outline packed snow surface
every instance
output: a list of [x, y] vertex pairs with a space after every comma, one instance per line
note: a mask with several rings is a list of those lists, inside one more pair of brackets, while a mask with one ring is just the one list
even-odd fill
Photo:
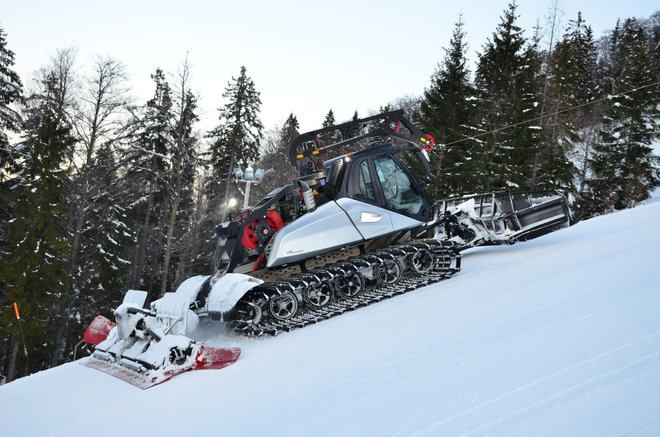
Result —
[[465, 252], [463, 270], [451, 279], [276, 338], [249, 339], [215, 333], [208, 343], [240, 346], [244, 352], [237, 363], [225, 369], [190, 372], [145, 391], [75, 362], [45, 371], [0, 387], [1, 435], [11, 436], [278, 435], [508, 435], [660, 435], [660, 265], [658, 261], [660, 201], [596, 218], [529, 242], [506, 247], [480, 248]]

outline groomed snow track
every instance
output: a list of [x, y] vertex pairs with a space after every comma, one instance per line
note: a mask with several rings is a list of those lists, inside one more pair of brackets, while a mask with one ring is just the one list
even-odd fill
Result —
[[237, 306], [238, 319], [233, 324], [235, 332], [250, 336], [274, 335], [310, 325], [437, 282], [450, 277], [460, 270], [461, 256], [456, 245], [451, 241], [420, 240], [383, 249], [319, 268], [297, 276], [271, 283], [265, 283], [252, 289]]

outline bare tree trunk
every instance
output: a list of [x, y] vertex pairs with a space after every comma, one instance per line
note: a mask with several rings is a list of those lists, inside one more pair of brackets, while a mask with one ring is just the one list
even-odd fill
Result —
[[12, 350], [10, 356], [7, 374], [7, 382], [13, 381], [16, 377], [17, 364], [18, 360], [18, 356], [20, 348], [19, 342], [14, 338], [12, 340], [13, 345]]
[[594, 133], [594, 128], [590, 126], [589, 130], [584, 137], [583, 147], [584, 149], [584, 155], [582, 159], [579, 175], [580, 184], [578, 192], [578, 196], [582, 196], [585, 190], [588, 170], [589, 168], [590, 150], [593, 139]]
[[177, 189], [173, 195], [168, 224], [168, 229], [165, 250], [162, 270], [161, 272], [160, 295], [162, 296], [166, 292], [167, 284], [167, 279], [169, 271], [169, 266], [173, 248], [174, 227], [175, 228], [177, 220], [177, 215], [179, 208], [181, 197], [181, 174], [180, 169], [177, 173]]
[[108, 58], [96, 58], [94, 66], [94, 75], [88, 80], [81, 99], [83, 105], [74, 112], [72, 121], [78, 137], [83, 145], [83, 163], [75, 185], [79, 190], [73, 216], [73, 223], [70, 261], [68, 275], [72, 279], [71, 292], [65, 299], [58, 311], [62, 316], [56, 332], [54, 344], [55, 349], [51, 361], [51, 365], [57, 365], [62, 359], [66, 346], [65, 341], [70, 325], [69, 315], [73, 309], [76, 284], [74, 273], [79, 261], [79, 256], [82, 249], [82, 233], [88, 209], [93, 202], [94, 195], [106, 188], [97, 186], [90, 175], [96, 164], [96, 151], [99, 141], [103, 138], [110, 140], [116, 135], [116, 125], [114, 116], [123, 106], [127, 89], [125, 85], [127, 78], [123, 64]]
[[175, 281], [177, 283], [181, 283], [183, 277], [188, 276], [191, 270], [189, 261], [194, 255], [200, 251], [200, 224], [202, 221], [204, 216], [203, 189], [201, 183], [197, 190], [195, 205], [195, 211], [186, 238], [182, 242], [184, 246], [182, 249], [182, 261], [177, 269]]
[[150, 231], [150, 220], [153, 204], [154, 183], [150, 181], [150, 186], [147, 201], [147, 205], [144, 222], [142, 228], [142, 234], [141, 238], [136, 246], [134, 262], [130, 283], [132, 288], [141, 288], [140, 280], [144, 272], [144, 263], [146, 255], [146, 251], [151, 232]]
[[[555, 29], [558, 24], [558, 19], [559, 9], [558, 0], [552, 0], [550, 12], [550, 35], [548, 49], [545, 60], [547, 69], [549, 67], [551, 54], [553, 49]], [[546, 101], [548, 84], [549, 84], [549, 78], [548, 71], [546, 71], [541, 98], [541, 105], [539, 123], [543, 126], [545, 114]], [[539, 144], [537, 144], [533, 162], [531, 186], [535, 188], [537, 181], [537, 175], [540, 157], [539, 148]]]
[[[39, 75], [42, 80], [46, 78], [53, 78], [57, 81], [56, 91], [49, 93], [55, 104], [55, 113], [58, 121], [69, 122], [75, 119], [74, 114], [77, 101], [75, 100], [77, 85], [76, 75], [74, 69], [76, 57], [76, 50], [72, 48], [59, 49], [52, 58], [49, 65], [39, 71]], [[70, 299], [70, 294], [64, 289], [61, 298], [53, 301], [51, 318], [57, 325], [53, 354], [50, 356], [52, 364], [57, 364], [60, 360], [64, 334], [66, 327], [66, 313], [65, 309]], [[75, 167], [74, 151], [67, 148], [66, 153], [69, 160], [69, 167]], [[15, 363], [10, 363], [12, 374], [17, 372]]]
[[163, 260], [163, 264], [161, 272], [160, 291], [161, 297], [166, 291], [171, 259], [175, 244], [174, 237], [174, 231], [176, 227], [183, 189], [183, 182], [184, 162], [187, 156], [189, 144], [189, 139], [187, 135], [188, 126], [193, 120], [188, 112], [194, 109], [187, 106], [193, 102], [188, 102], [190, 66], [186, 57], [179, 74], [179, 96], [178, 114], [175, 144], [177, 153], [174, 154], [174, 175], [173, 184], [171, 192], [171, 200], [169, 218], [167, 224], [167, 234]]

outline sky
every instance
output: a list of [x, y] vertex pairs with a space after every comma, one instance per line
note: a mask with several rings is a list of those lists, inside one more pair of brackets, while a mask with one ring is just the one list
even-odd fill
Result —
[[[135, 101], [142, 104], [152, 96], [154, 87], [150, 77], [157, 67], [174, 73], [187, 55], [193, 69], [192, 88], [200, 97], [201, 129], [211, 129], [217, 122], [217, 108], [223, 104], [222, 94], [230, 79], [237, 76], [243, 64], [262, 96], [261, 118], [266, 129], [281, 125], [291, 112], [296, 115], [303, 131], [319, 128], [328, 110], [332, 108], [338, 122], [348, 120], [356, 110], [363, 116], [396, 98], [423, 93], [450, 40], [454, 24], [462, 13], [467, 35], [470, 68], [473, 72], [476, 53], [493, 33], [509, 0], [484, 0], [465, 2], [437, 0], [379, 1], [255, 0], [235, 1], [219, 0], [157, 1], [115, 0], [111, 2], [95, 2], [87, 0], [0, 0], [0, 25], [7, 34], [8, 46], [16, 55], [15, 69], [25, 83], [58, 49], [71, 46], [78, 49], [78, 71], [84, 75], [94, 55], [110, 56], [126, 64]], [[659, 8], [657, 2], [646, 0], [586, 0], [569, 2], [565, 0], [519, 0], [520, 25], [530, 34], [537, 21], [543, 26], [551, 3], [557, 1], [562, 12], [561, 29], [581, 11], [598, 38], [614, 26], [618, 18], [647, 17]]]

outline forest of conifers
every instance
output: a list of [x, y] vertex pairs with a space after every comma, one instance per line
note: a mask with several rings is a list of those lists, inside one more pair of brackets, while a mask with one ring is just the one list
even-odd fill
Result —
[[[266, 128], [260, 122], [260, 93], [245, 67], [236, 67], [238, 75], [229, 79], [216, 127], [205, 133], [197, 127], [199, 95], [192, 91], [190, 63], [186, 60], [174, 74], [154, 68], [152, 96], [147, 102], [131, 103], [126, 65], [108, 56], [98, 56], [83, 75], [78, 71], [75, 47], [57, 50], [28, 85], [13, 69], [16, 54], [11, 50], [11, 37], [0, 28], [0, 374], [10, 380], [70, 360], [87, 324], [99, 313], [109, 317], [127, 289], [145, 289], [154, 300], [192, 274], [211, 273], [215, 226], [225, 217], [229, 199], [243, 196], [231, 173], [236, 165], [252, 164], [268, 171], [253, 200], [275, 187], [287, 184], [297, 175], [288, 160], [288, 147], [299, 132], [296, 114], [283, 114], [282, 125]], [[541, 44], [541, 29], [520, 29], [514, 2], [502, 14], [497, 27], [478, 52], [475, 71], [468, 68], [465, 28], [460, 17], [424, 93], [384, 103], [372, 113], [400, 108], [439, 144], [432, 161], [433, 179], [427, 189], [432, 199], [481, 192], [507, 190], [558, 189], [565, 193], [579, 219], [637, 205], [660, 183], [657, 157], [652, 150], [658, 139], [660, 56], [660, 11], [652, 16], [620, 19], [606, 36], [596, 40], [586, 16], [577, 15], [561, 30], [554, 23], [542, 32], [549, 43]], [[330, 126], [339, 122], [331, 108], [319, 125]], [[21, 333], [14, 311], [14, 301], [21, 310]]]

